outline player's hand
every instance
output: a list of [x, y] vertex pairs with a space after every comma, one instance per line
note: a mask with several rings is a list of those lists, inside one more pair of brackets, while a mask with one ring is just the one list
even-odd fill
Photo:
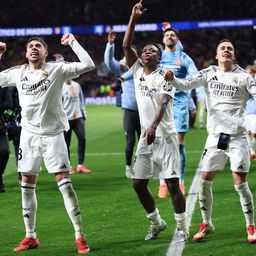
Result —
[[147, 9], [146, 8], [142, 9], [143, 8], [142, 1], [144, 0], [140, 0], [133, 8], [132, 10], [132, 14], [131, 15], [136, 19], [143, 15], [145, 13]]
[[0, 43], [0, 53], [1, 55], [5, 52], [7, 48], [5, 43], [1, 42]]
[[164, 79], [167, 81], [171, 81], [172, 80], [174, 75], [172, 71], [171, 70], [167, 70], [164, 76]]
[[162, 30], [164, 31], [169, 28], [171, 28], [171, 26], [169, 22], [163, 22], [162, 25]]
[[67, 33], [63, 35], [61, 39], [61, 44], [64, 45], [69, 45], [70, 42], [75, 38], [73, 34], [69, 33]]
[[115, 41], [116, 37], [116, 33], [112, 30], [108, 33], [108, 43], [113, 44]]
[[154, 142], [155, 138], [155, 129], [153, 128], [149, 128], [145, 130], [142, 137], [147, 137], [147, 145], [150, 145]]

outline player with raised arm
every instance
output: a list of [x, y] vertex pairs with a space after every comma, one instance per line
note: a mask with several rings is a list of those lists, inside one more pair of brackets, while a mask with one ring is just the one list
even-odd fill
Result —
[[179, 89], [188, 90], [203, 85], [205, 89], [207, 112], [207, 129], [209, 133], [202, 156], [202, 168], [199, 195], [199, 202], [203, 221], [198, 232], [192, 239], [196, 241], [202, 240], [206, 235], [214, 230], [212, 222], [212, 209], [213, 199], [212, 188], [214, 178], [218, 170], [223, 170], [228, 158], [230, 159], [234, 186], [239, 195], [242, 208], [246, 222], [247, 236], [248, 243], [256, 243], [256, 238], [254, 216], [254, 208], [253, 197], [248, 185], [247, 178], [247, 174], [250, 166], [249, 149], [246, 137], [246, 131], [243, 124], [245, 115], [245, 106], [250, 94], [256, 99], [256, 87], [255, 80], [243, 69], [234, 63], [235, 57], [235, 50], [233, 45], [228, 39], [224, 39], [218, 43], [216, 51], [216, 58], [218, 62], [218, 66], [213, 65], [205, 69], [201, 70], [198, 74], [187, 79], [182, 79], [176, 78], [170, 70], [165, 75], [166, 79], [170, 81], [172, 85]]
[[[125, 132], [126, 140], [125, 152], [126, 166], [125, 171], [127, 179], [132, 177], [132, 163], [133, 153], [136, 142], [136, 133], [138, 138], [140, 137], [140, 123], [137, 103], [136, 101], [134, 83], [133, 76], [131, 76], [130, 79], [126, 79], [121, 85], [122, 90], [121, 99], [121, 104], [123, 111], [123, 127]], [[123, 58], [119, 61], [116, 60], [114, 56], [115, 52], [115, 46], [116, 34], [113, 30], [108, 33], [108, 42], [105, 49], [104, 56], [104, 61], [108, 68], [113, 73], [116, 78], [122, 79], [121, 76], [127, 72], [128, 68], [125, 58]]]
[[[70, 45], [72, 49], [78, 57], [81, 62], [64, 63], [46, 62], [46, 58], [48, 54], [47, 45], [43, 39], [39, 37], [33, 37], [28, 40], [26, 47], [26, 57], [29, 63], [5, 70], [0, 73], [0, 86], [16, 86], [18, 90], [22, 115], [21, 123], [22, 129], [20, 143], [18, 165], [18, 170], [22, 175], [21, 187], [22, 197], [22, 211], [26, 232], [26, 238], [13, 250], [16, 252], [31, 249], [35, 249], [39, 247], [39, 241], [36, 234], [36, 221], [37, 201], [35, 191], [37, 178], [43, 160], [49, 173], [53, 173], [60, 191], [63, 197], [65, 206], [74, 228], [78, 253], [85, 254], [89, 252], [89, 248], [84, 238], [83, 234], [82, 221], [77, 197], [72, 185], [69, 174], [70, 164], [66, 144], [64, 138], [63, 131], [69, 129], [67, 117], [62, 105], [62, 89], [63, 83], [67, 80], [78, 76], [95, 68], [93, 61], [88, 54], [77, 41], [72, 34], [67, 33], [61, 39], [61, 44], [65, 46]], [[0, 56], [6, 51], [6, 45], [0, 42]]]
[[147, 10], [142, 8], [142, 0], [133, 7], [123, 42], [123, 46], [127, 63], [133, 73], [135, 86], [135, 90], [139, 112], [141, 127], [141, 136], [138, 144], [133, 172], [133, 187], [136, 192], [139, 199], [147, 214], [147, 217], [151, 223], [148, 233], [144, 240], [150, 240], [155, 239], [160, 232], [166, 229], [166, 223], [161, 217], [157, 208], [152, 194], [148, 187], [149, 179], [156, 178], [161, 178], [165, 180], [169, 190], [174, 208], [177, 225], [177, 232], [175, 238], [176, 242], [185, 242], [189, 237], [186, 226], [185, 205], [185, 199], [179, 188], [179, 162], [178, 143], [173, 122], [173, 112], [172, 107], [175, 90], [169, 83], [164, 80], [164, 71], [158, 67], [161, 59], [161, 49], [156, 44], [148, 44], [142, 48], [141, 61], [132, 45], [135, 25], [137, 20]]

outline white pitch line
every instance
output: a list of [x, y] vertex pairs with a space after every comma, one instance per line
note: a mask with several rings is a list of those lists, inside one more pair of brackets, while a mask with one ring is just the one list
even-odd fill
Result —
[[[199, 189], [200, 176], [201, 166], [201, 160], [197, 169], [191, 186], [187, 197], [186, 200], [186, 206], [187, 220], [186, 220], [188, 231], [191, 223], [192, 217], [197, 200]], [[175, 232], [173, 238], [169, 246], [166, 256], [181, 256], [185, 246], [185, 242], [180, 242], [178, 243], [174, 241], [176, 239], [174, 239], [176, 231]]]
[[[124, 152], [104, 152], [102, 153], [86, 153], [86, 157], [89, 156], [87, 157], [103, 156], [117, 156], [124, 155]], [[200, 151], [186, 151], [187, 153], [192, 154], [197, 154], [202, 152]], [[71, 153], [71, 156], [76, 156], [79, 154], [75, 153]], [[14, 154], [10, 154], [10, 157], [13, 158], [16, 156]]]

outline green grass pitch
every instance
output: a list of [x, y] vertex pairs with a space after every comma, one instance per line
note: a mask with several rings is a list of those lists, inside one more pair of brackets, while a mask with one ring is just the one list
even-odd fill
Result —
[[[172, 205], [170, 199], [157, 199], [157, 193], [158, 181], [151, 181], [150, 186], [155, 196], [157, 205], [163, 218], [167, 221], [168, 227], [166, 231], [162, 232], [155, 241], [143, 241], [149, 225], [145, 212], [140, 205], [135, 193], [132, 188], [131, 181], [125, 178], [124, 142], [125, 138], [122, 127], [122, 110], [114, 106], [87, 106], [88, 118], [86, 122], [87, 145], [86, 166], [92, 170], [91, 175], [77, 174], [72, 175], [73, 184], [79, 199], [85, 232], [91, 251], [88, 255], [97, 256], [165, 256], [175, 228]], [[256, 255], [256, 245], [249, 245], [246, 241], [245, 223], [238, 196], [234, 189], [231, 175], [228, 164], [226, 170], [217, 175], [214, 185], [214, 197], [213, 220], [215, 227], [215, 233], [208, 236], [203, 242], [195, 243], [190, 239], [186, 245], [183, 256], [223, 256], [227, 255], [238, 256], [243, 255], [249, 256]], [[65, 210], [61, 195], [58, 190], [53, 176], [48, 174], [44, 168], [38, 177], [37, 192], [38, 203], [37, 220], [37, 233], [41, 243], [40, 249], [16, 253], [17, 255], [68, 256], [77, 254], [73, 229]], [[0, 193], [0, 256], [14, 255], [13, 249], [25, 236], [21, 207], [21, 195], [16, 172], [14, 157], [12, 152], [5, 174], [6, 193]], [[205, 129], [191, 129], [186, 138], [187, 158], [187, 168], [185, 178], [186, 191], [188, 191], [191, 184], [200, 159], [201, 152], [207, 135]], [[197, 202], [190, 229], [191, 237], [197, 231], [197, 227], [201, 221], [199, 207]], [[75, 167], [77, 163], [77, 143], [74, 133], [72, 137], [71, 158], [72, 165]], [[253, 195], [255, 195], [256, 185], [255, 169], [256, 165], [254, 160], [249, 177], [249, 182]]]

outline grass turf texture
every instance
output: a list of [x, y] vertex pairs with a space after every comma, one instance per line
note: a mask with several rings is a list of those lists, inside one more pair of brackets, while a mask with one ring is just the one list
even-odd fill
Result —
[[[86, 166], [92, 170], [91, 174], [86, 175], [78, 173], [71, 176], [73, 184], [79, 198], [85, 233], [91, 250], [89, 255], [96, 256], [165, 256], [175, 227], [175, 223], [170, 199], [157, 199], [157, 193], [158, 181], [151, 181], [150, 186], [155, 197], [157, 205], [163, 218], [167, 221], [168, 226], [167, 230], [161, 233], [156, 241], [144, 241], [149, 224], [144, 211], [140, 205], [131, 185], [131, 181], [125, 178], [125, 162], [124, 155], [125, 139], [122, 127], [122, 110], [114, 106], [87, 106], [88, 118], [86, 122], [87, 146]], [[227, 167], [224, 172], [217, 175], [214, 187], [214, 197], [213, 220], [216, 229], [215, 234], [209, 235], [204, 242], [196, 243], [190, 240], [186, 245], [183, 255], [189, 256], [202, 255], [206, 256], [229, 255], [255, 255], [255, 245], [250, 245], [246, 243], [245, 223], [238, 196], [233, 187], [231, 173]], [[37, 222], [37, 233], [41, 243], [39, 250], [32, 250], [18, 253], [18, 255], [77, 255], [73, 229], [65, 210], [61, 195], [58, 190], [53, 175], [47, 174], [44, 168], [38, 177], [37, 192], [38, 203]], [[6, 193], [0, 193], [1, 206], [0, 211], [0, 255], [7, 256], [15, 254], [11, 251], [25, 237], [24, 226], [21, 211], [21, 195], [18, 183], [13, 152], [5, 173]], [[198, 164], [206, 136], [205, 129], [191, 129], [186, 138], [187, 156], [187, 169], [185, 177], [186, 192], [188, 191]], [[190, 230], [191, 237], [197, 231], [197, 227], [201, 222], [199, 207], [197, 203]], [[73, 133], [71, 149], [71, 161], [74, 168], [77, 163], [77, 141]], [[255, 196], [255, 169], [256, 165], [253, 161], [249, 178], [249, 184]]]

